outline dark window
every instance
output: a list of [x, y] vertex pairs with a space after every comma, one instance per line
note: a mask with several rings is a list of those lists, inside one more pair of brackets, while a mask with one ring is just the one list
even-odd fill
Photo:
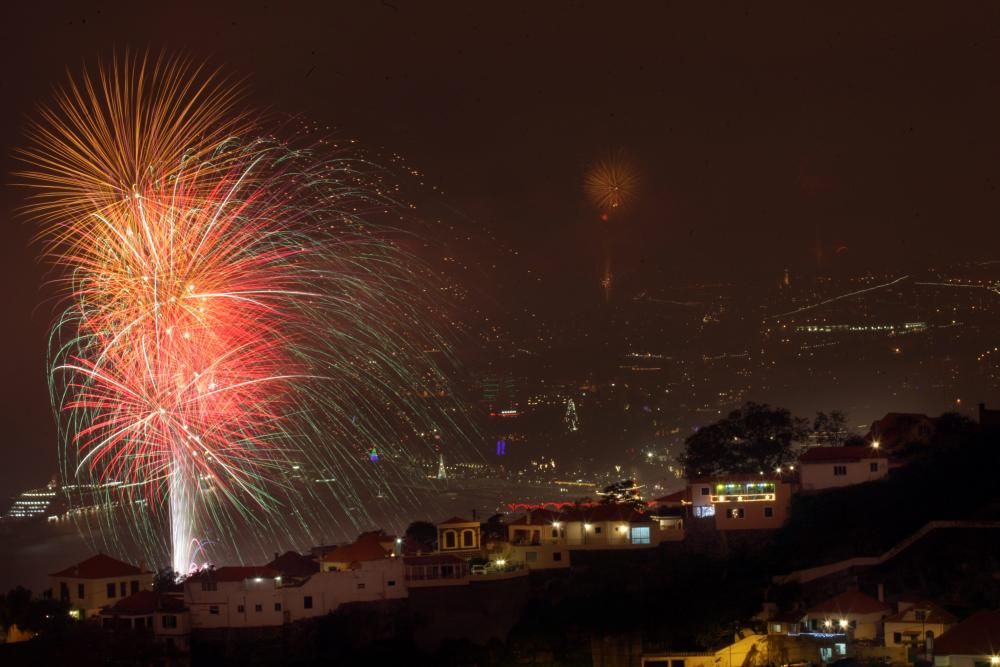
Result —
[[462, 541], [463, 547], [470, 547], [474, 546], [475, 542], [474, 533], [472, 530], [467, 530], [462, 532]]
[[729, 518], [734, 519], [741, 519], [745, 518], [745, 509], [741, 507], [731, 508], [728, 512]]
[[764, 517], [768, 518], [772, 518], [774, 515], [773, 507], [765, 507], [764, 510]]
[[915, 610], [915, 619], [922, 622], [926, 620], [927, 614], [926, 610]]
[[201, 591], [217, 591], [217, 582], [213, 581], [201, 581]]
[[145, 619], [142, 617], [138, 617], [134, 619], [134, 628], [139, 629], [144, 628], [145, 626]]
[[877, 462], [873, 462], [871, 463], [870, 464], [870, 472], [877, 473], [878, 471], [878, 464]]
[[357, 585], [357, 589], [360, 590], [367, 588], [365, 583], [358, 583]]
[[390, 587], [394, 587], [396, 584], [395, 580], [388, 580], [387, 582], [387, 586]]
[[847, 472], [847, 467], [844, 465], [835, 465], [833, 468], [833, 472], [834, 476], [846, 476]]
[[600, 534], [602, 532], [602, 528], [601, 526], [597, 526], [596, 528], [595, 526], [595, 532], [596, 534]]
[[262, 604], [256, 604], [255, 607], [255, 612], [262, 612]]
[[275, 603], [274, 604], [274, 611], [278, 611], [278, 612], [282, 611], [282, 604], [279, 602]]
[[161, 618], [161, 626], [164, 628], [177, 628], [177, 617], [174, 615], [163, 615]]
[[209, 608], [209, 613], [212, 615], [219, 615], [219, 607], [216, 605], [211, 605]]
[[444, 535], [445, 539], [445, 548], [456, 548], [456, 535], [454, 531], [446, 531]]
[[78, 584], [77, 588], [78, 598], [80, 598], [81, 599], [85, 597], [85, 585], [83, 584]]
[[561, 561], [562, 559], [562, 552], [554, 552], [553, 555], [553, 561]]
[[671, 660], [670, 665], [670, 667], [685, 667], [685, 661], [682, 659], [674, 659], [676, 660]]
[[67, 601], [69, 600], [69, 592], [68, 585], [64, 582], [60, 582], [60, 600]]
[[125, 581], [119, 583], [119, 588], [121, 598], [126, 596], [127, 588], [127, 582], [123, 582]]
[[112, 598], [116, 597], [116, 586], [113, 582], [107, 584], [107, 597]]
[[304, 596], [303, 605], [305, 609], [309, 609], [313, 608], [313, 600], [312, 596]]
[[902, 633], [900, 632], [894, 632], [893, 635], [893, 640], [895, 644], [899, 644], [902, 643]]
[[559, 534], [558, 529], [552, 529], [552, 538], [558, 538], [559, 536]]
[[132, 581], [131, 582], [131, 593], [134, 594], [139, 592], [139, 582], [138, 580], [134, 580]]
[[245, 607], [243, 604], [239, 604], [237, 608], [238, 613], [244, 613], [245, 611]]
[[706, 496], [710, 495], [710, 488], [708, 487], [702, 487], [701, 490], [701, 495]]

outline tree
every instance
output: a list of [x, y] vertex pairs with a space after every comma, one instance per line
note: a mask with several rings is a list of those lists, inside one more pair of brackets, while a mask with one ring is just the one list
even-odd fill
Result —
[[182, 586], [178, 581], [179, 577], [178, 573], [171, 568], [167, 567], [158, 570], [153, 579], [153, 590], [160, 593], [171, 592], [179, 592], [183, 590]]
[[485, 522], [481, 525], [481, 534], [483, 543], [489, 540], [503, 540], [507, 535], [507, 527], [503, 520], [503, 514], [494, 514]]
[[847, 425], [846, 415], [840, 411], [835, 410], [828, 413], [817, 412], [812, 424], [813, 438], [817, 443], [827, 445], [838, 445], [843, 444], [850, 434]]
[[609, 485], [597, 494], [601, 497], [600, 504], [620, 504], [632, 506], [636, 509], [644, 508], [645, 504], [639, 492], [639, 488], [632, 479], [627, 479]]
[[771, 471], [795, 460], [794, 444], [806, 438], [809, 431], [808, 421], [792, 416], [787, 409], [773, 407], [748, 401], [743, 407], [715, 423], [701, 428], [685, 440], [685, 450], [679, 458], [688, 478], [734, 473], [756, 473], [760, 471]]
[[433, 551], [435, 547], [437, 539], [437, 527], [432, 523], [425, 521], [413, 521], [407, 528], [405, 532], [405, 536], [416, 542], [419, 547], [422, 551]]

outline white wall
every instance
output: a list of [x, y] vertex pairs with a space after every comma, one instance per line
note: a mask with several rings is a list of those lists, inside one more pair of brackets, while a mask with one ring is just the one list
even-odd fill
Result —
[[[406, 598], [407, 594], [402, 559], [385, 559], [362, 563], [359, 569], [337, 572], [321, 572], [313, 575], [301, 585], [284, 586], [274, 580], [231, 582], [217, 582], [217, 591], [202, 591], [200, 581], [185, 584], [185, 601], [191, 610], [191, 625], [196, 628], [272, 626], [329, 613], [344, 603]], [[312, 609], [305, 608], [305, 597], [312, 597]], [[210, 610], [213, 605], [218, 607], [219, 614], [212, 614]], [[256, 610], [256, 605], [261, 605], [261, 612]], [[280, 604], [280, 610], [275, 609], [275, 604]]]
[[[858, 462], [846, 462], [800, 463], [800, 481], [803, 490], [819, 490], [853, 485], [884, 478], [888, 473], [888, 462], [886, 458], [864, 459]], [[846, 475], [834, 475], [834, 466], [844, 466], [846, 470]], [[870, 469], [871, 464], [876, 464], [878, 470], [874, 473]]]

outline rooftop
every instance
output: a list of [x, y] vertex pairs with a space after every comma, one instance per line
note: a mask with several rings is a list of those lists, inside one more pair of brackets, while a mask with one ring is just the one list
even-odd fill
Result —
[[107, 555], [100, 553], [92, 557], [58, 572], [53, 573], [49, 576], [88, 579], [102, 579], [123, 576], [132, 576], [152, 573], [123, 561], [118, 560]]
[[807, 613], [814, 616], [824, 614], [860, 614], [887, 613], [890, 609], [889, 605], [858, 591], [848, 591], [835, 596], [816, 605], [809, 609]]
[[903, 622], [910, 621], [916, 611], [924, 611], [926, 614], [924, 622], [928, 623], [949, 625], [957, 623], [957, 618], [951, 613], [930, 601], [923, 600], [912, 603], [901, 611], [886, 618], [885, 622]]
[[219, 582], [238, 582], [255, 578], [266, 578], [273, 579], [280, 576], [280, 572], [265, 566], [224, 566], [219, 568], [202, 570], [188, 577], [188, 581], [209, 580]]
[[936, 655], [971, 655], [978, 656], [995, 655], [1000, 648], [1000, 611], [984, 610], [977, 612], [944, 633], [934, 642], [934, 651]]

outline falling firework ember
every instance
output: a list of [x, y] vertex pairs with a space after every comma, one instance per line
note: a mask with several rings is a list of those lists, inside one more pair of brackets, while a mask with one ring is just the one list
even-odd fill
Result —
[[[66, 306], [51, 335], [51, 393], [60, 422], [62, 479], [103, 508], [87, 526], [109, 546], [131, 536], [154, 559], [169, 551], [175, 571], [189, 572], [206, 542], [233, 543], [240, 523], [251, 526], [260, 546], [317, 536], [333, 522], [365, 523], [365, 497], [385, 489], [400, 507], [412, 500], [420, 460], [437, 460], [439, 442], [432, 434], [464, 432], [455, 407], [448, 391], [444, 373], [425, 351], [446, 349], [442, 312], [427, 297], [430, 272], [400, 247], [399, 231], [371, 221], [392, 208], [376, 168], [352, 155], [327, 156], [265, 136], [247, 114], [237, 112], [238, 89], [183, 62], [128, 59], [69, 85], [34, 126], [22, 176], [34, 195], [29, 210], [36, 221]], [[342, 507], [359, 508], [346, 519], [337, 512]]]

